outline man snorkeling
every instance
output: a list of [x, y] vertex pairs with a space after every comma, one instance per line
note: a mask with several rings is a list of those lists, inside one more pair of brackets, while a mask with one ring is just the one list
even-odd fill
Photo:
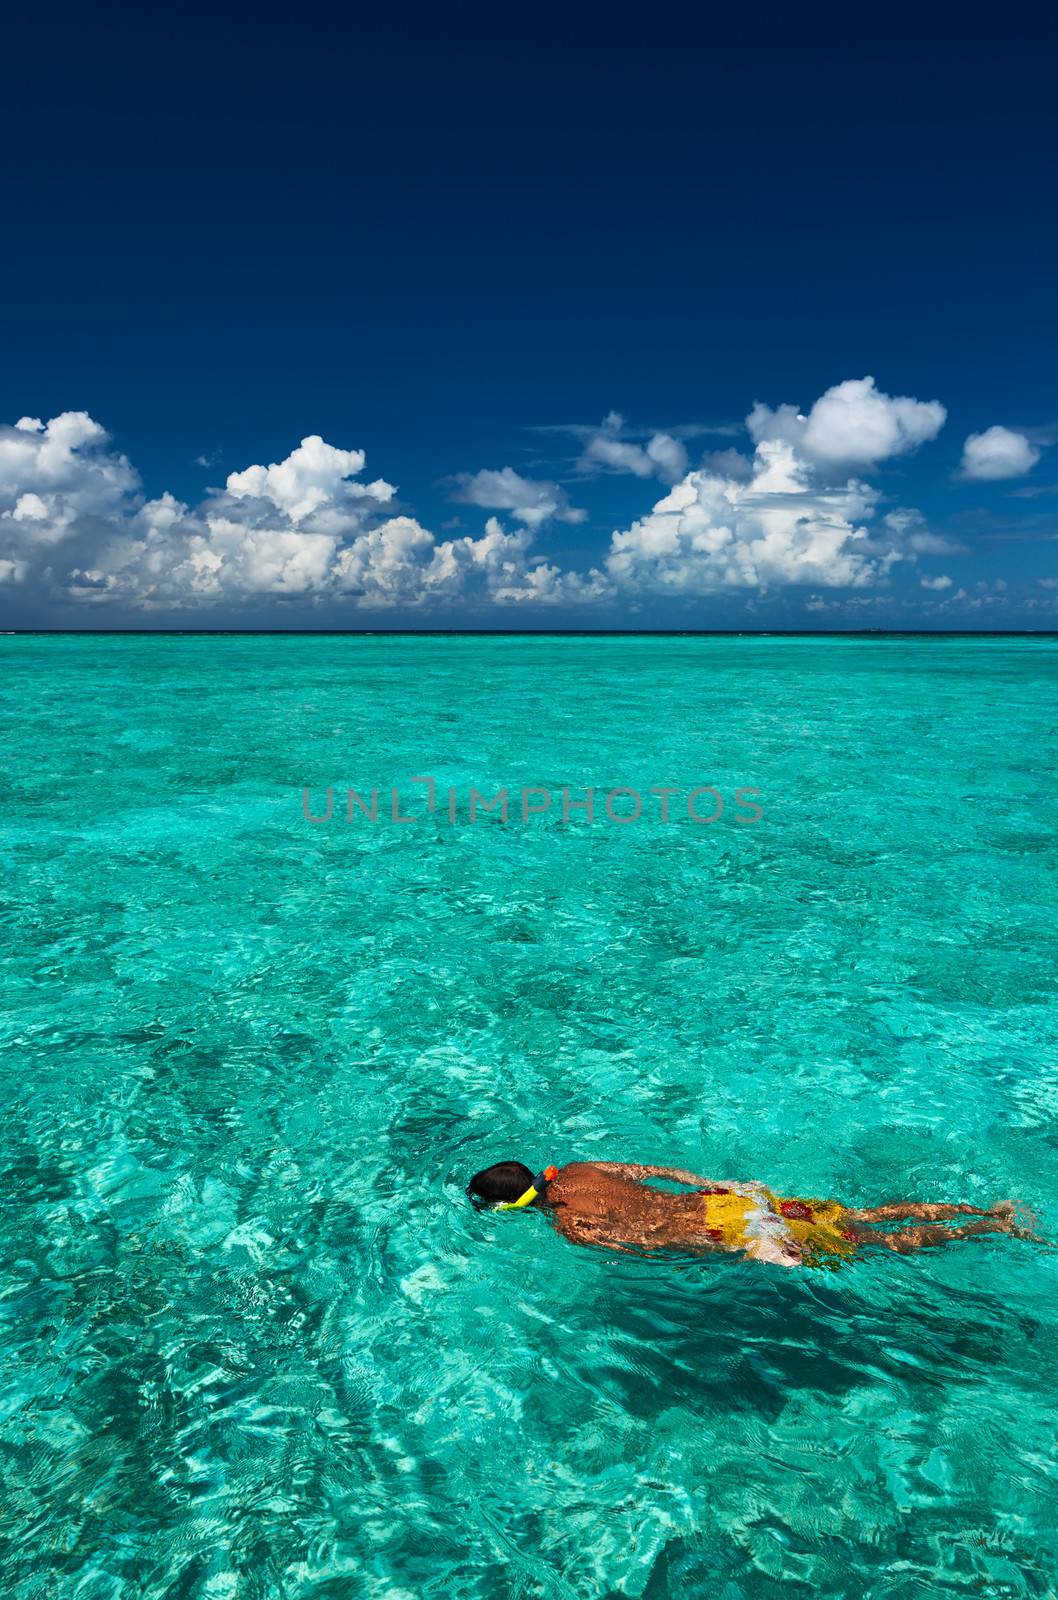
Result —
[[[990, 1233], [1025, 1234], [1016, 1222], [1013, 1202], [1005, 1202], [986, 1210], [974, 1206], [900, 1202], [862, 1209], [849, 1208], [834, 1201], [781, 1197], [759, 1182], [715, 1183], [682, 1168], [602, 1162], [581, 1162], [546, 1168], [536, 1177], [521, 1163], [506, 1160], [473, 1175], [466, 1193], [479, 1209], [514, 1210], [531, 1207], [545, 1211], [560, 1233], [571, 1242], [623, 1251], [739, 1252], [752, 1259], [789, 1267], [830, 1264], [851, 1256], [865, 1244], [903, 1253]], [[674, 1193], [649, 1186], [648, 1179], [668, 1180], [694, 1192]], [[943, 1226], [964, 1216], [979, 1219], [953, 1227]]]

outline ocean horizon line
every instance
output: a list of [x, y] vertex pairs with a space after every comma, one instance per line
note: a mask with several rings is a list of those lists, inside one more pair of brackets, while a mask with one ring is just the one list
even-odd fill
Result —
[[636, 637], [678, 638], [682, 637], [813, 638], [1058, 638], [1058, 629], [915, 629], [883, 628], [853, 629], [689, 629], [465, 628], [150, 628], [0, 628], [0, 637], [101, 637], [118, 636], [141, 637], [419, 637], [564, 637], [603, 638]]

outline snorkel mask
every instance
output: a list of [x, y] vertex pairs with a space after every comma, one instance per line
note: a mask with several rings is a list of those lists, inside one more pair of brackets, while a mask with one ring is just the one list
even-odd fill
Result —
[[519, 1198], [512, 1202], [498, 1202], [491, 1205], [488, 1209], [495, 1211], [503, 1211], [513, 1209], [520, 1209], [528, 1206], [545, 1192], [549, 1182], [557, 1176], [558, 1170], [554, 1165], [549, 1165], [543, 1169], [541, 1173], [534, 1177], [530, 1186]]

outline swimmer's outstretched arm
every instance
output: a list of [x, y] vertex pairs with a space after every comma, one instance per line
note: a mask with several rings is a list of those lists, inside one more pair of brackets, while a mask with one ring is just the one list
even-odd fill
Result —
[[671, 1167], [597, 1161], [589, 1163], [600, 1171], [630, 1178], [638, 1181], [651, 1177], [657, 1177], [691, 1186], [709, 1186], [710, 1180], [685, 1169]]

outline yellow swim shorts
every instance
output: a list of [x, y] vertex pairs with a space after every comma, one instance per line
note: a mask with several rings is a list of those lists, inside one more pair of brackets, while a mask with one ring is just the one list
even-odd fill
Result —
[[705, 1190], [702, 1195], [708, 1233], [720, 1244], [729, 1249], [750, 1249], [755, 1239], [766, 1233], [793, 1241], [800, 1250], [805, 1265], [832, 1265], [851, 1256], [857, 1248], [856, 1236], [845, 1222], [845, 1208], [833, 1201], [777, 1196], [766, 1188], [754, 1186], [745, 1193], [732, 1189]]

